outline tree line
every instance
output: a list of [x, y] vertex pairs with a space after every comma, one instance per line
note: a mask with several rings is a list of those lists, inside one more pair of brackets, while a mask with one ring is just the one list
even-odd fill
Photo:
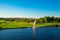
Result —
[[[59, 23], [60, 21], [60, 17], [56, 17], [52, 16], [53, 17], [47, 16], [40, 18], [36, 18], [37, 23]], [[26, 22], [30, 23], [34, 22], [35, 18], [0, 18], [0, 20], [4, 20], [6, 23], [7, 21], [14, 22]]]
[[47, 16], [45, 16], [45, 17], [37, 19], [37, 22], [40, 23], [56, 23], [60, 22], [60, 17], [56, 17], [52, 16], [53, 17]]

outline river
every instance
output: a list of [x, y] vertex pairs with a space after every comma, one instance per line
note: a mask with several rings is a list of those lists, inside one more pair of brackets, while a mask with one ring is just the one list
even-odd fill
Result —
[[[16, 29], [10, 29], [0, 30], [0, 40], [60, 40], [60, 28], [59, 27], [55, 28], [51, 27], [46, 27], [42, 28], [39, 28], [35, 29], [35, 33], [32, 28], [28, 28]], [[33, 32], [34, 32], [34, 33], [33, 34]]]

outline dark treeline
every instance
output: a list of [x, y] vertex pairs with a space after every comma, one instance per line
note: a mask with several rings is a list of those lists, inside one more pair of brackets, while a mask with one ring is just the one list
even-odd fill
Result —
[[45, 17], [37, 19], [37, 23], [56, 23], [60, 22], [60, 17], [56, 17], [52, 16], [53, 17], [46, 16]]
[[[60, 22], [60, 17], [56, 17], [52, 16], [53, 17], [46, 16], [42, 18], [36, 18], [38, 24], [39, 23], [52, 23], [50, 22], [55, 23], [56, 23]], [[17, 22], [26, 22], [31, 23], [29, 22], [34, 22], [35, 18], [0, 18], [0, 20], [11, 21], [12, 22], [16, 21]]]

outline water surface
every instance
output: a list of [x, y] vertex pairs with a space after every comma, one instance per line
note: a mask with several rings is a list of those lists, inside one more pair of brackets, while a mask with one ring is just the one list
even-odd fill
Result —
[[35, 31], [31, 28], [18, 29], [12, 29], [0, 30], [0, 40], [60, 40], [60, 28], [58, 27], [59, 28], [46, 27], [44, 28], [39, 28], [35, 29]]

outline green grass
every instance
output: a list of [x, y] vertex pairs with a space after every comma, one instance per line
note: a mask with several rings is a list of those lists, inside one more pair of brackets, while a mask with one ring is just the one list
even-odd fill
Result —
[[[33, 23], [29, 23], [23, 22], [2, 22], [1, 24], [0, 22], [0, 27], [3, 28], [28, 28], [33, 26]], [[39, 23], [41, 24], [37, 24], [35, 25], [39, 27], [43, 27], [48, 26], [46, 27], [50, 26], [55, 25], [57, 24], [60, 25], [60, 23]]]
[[22, 22], [12, 22], [8, 23], [2, 23], [1, 22], [0, 27], [5, 28], [22, 28], [23, 26], [23, 28], [32, 26], [33, 25], [28, 23]]
[[53, 26], [54, 28], [54, 25], [60, 25], [60, 23], [40, 23], [42, 24], [37, 24], [37, 26], [42, 27], [46, 27], [44, 26], [48, 27], [51, 26], [52, 27]]

